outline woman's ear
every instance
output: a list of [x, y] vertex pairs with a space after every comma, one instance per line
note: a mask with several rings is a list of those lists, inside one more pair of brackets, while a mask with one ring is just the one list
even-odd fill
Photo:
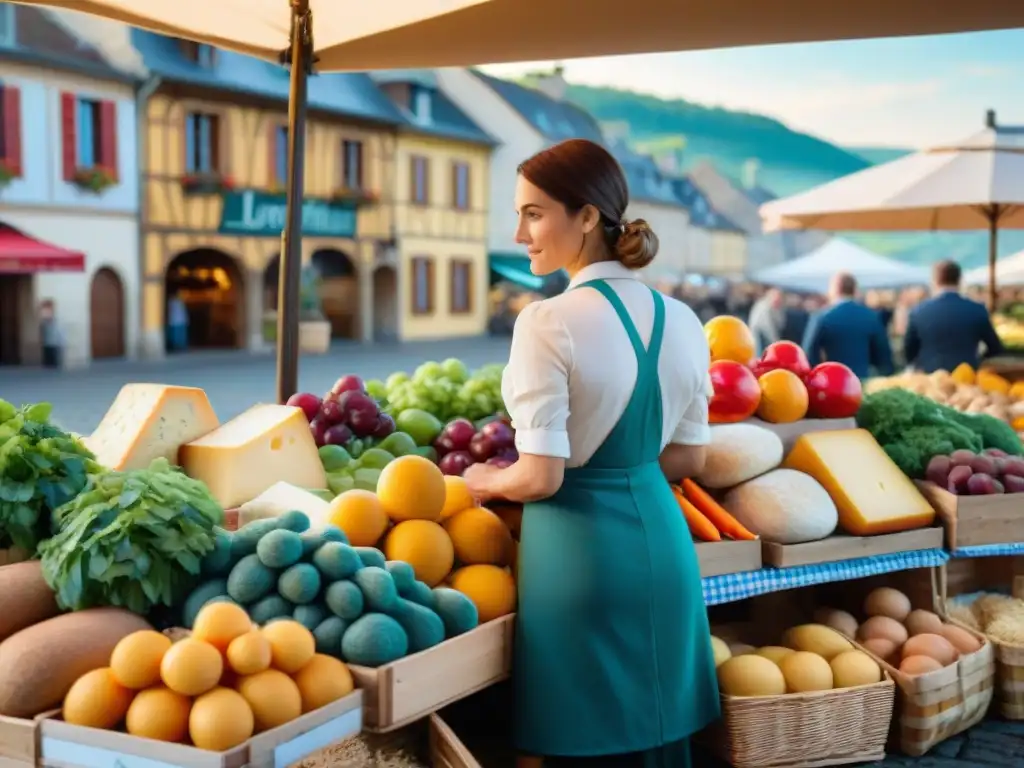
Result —
[[600, 214], [595, 206], [588, 204], [582, 208], [580, 213], [583, 233], [588, 234], [594, 230], [600, 223]]

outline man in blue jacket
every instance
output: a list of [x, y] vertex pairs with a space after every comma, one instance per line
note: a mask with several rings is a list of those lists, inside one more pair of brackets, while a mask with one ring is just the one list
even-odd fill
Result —
[[831, 305], [812, 317], [805, 332], [802, 345], [812, 367], [824, 361], [832, 361], [844, 364], [861, 379], [871, 376], [873, 367], [876, 375], [890, 375], [893, 371], [891, 349], [885, 329], [877, 313], [856, 300], [856, 279], [848, 273], [839, 273], [833, 277], [829, 290]]
[[[961, 267], [953, 261], [941, 261], [933, 267], [933, 296], [916, 307], [909, 314], [904, 349], [908, 366], [930, 373], [940, 369], [951, 371], [964, 362], [977, 370], [981, 358], [996, 356], [1003, 352], [1003, 346], [994, 328], [988, 311], [984, 305], [966, 298], [960, 294]], [[978, 353], [981, 345], [985, 348], [983, 356]]]

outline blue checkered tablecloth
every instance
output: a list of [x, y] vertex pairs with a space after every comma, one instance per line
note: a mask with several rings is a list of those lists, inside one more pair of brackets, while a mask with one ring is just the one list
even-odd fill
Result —
[[707, 605], [715, 605], [737, 601], [764, 594], [819, 584], [856, 579], [887, 573], [942, 565], [948, 561], [950, 555], [942, 549], [926, 549], [836, 562], [821, 563], [781, 568], [765, 568], [755, 571], [707, 577], [702, 580], [704, 598]]
[[1024, 542], [1015, 542], [1011, 543], [1003, 543], [965, 547], [949, 551], [950, 557], [959, 559], [964, 558], [972, 558], [1020, 555], [1024, 555]]

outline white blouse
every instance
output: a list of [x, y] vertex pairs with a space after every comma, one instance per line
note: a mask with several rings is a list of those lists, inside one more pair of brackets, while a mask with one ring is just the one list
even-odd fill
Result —
[[[610, 302], [595, 289], [570, 289], [596, 278], [607, 279], [627, 309], [645, 346], [649, 343], [653, 328], [654, 306], [650, 289], [638, 280], [636, 274], [617, 262], [602, 262], [585, 267], [573, 279], [564, 294], [528, 305], [517, 318], [507, 367], [502, 382], [503, 397], [516, 430], [516, 443], [519, 453], [565, 458], [569, 467], [583, 466], [593, 456], [625, 411], [636, 382], [637, 362], [627, 333]], [[689, 306], [665, 296], [665, 330], [658, 364], [663, 404], [662, 449], [668, 444], [703, 445], [709, 443], [708, 400], [712, 393], [708, 370], [711, 355], [701, 323]]]

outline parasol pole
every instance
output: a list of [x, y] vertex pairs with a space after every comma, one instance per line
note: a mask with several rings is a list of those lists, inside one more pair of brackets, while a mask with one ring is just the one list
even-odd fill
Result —
[[307, 107], [307, 85], [313, 62], [312, 17], [308, 0], [291, 0], [291, 47], [281, 55], [281, 63], [290, 66], [290, 81], [288, 125], [286, 216], [282, 239], [278, 293], [276, 390], [278, 402], [284, 403], [298, 388], [300, 286], [302, 262], [302, 214], [304, 190], [304, 159]]
[[997, 265], [999, 220], [1001, 213], [1000, 207], [997, 203], [984, 209], [989, 223], [989, 247], [988, 264], [989, 268], [988, 303], [989, 313], [996, 312], [997, 296], [996, 263]]

